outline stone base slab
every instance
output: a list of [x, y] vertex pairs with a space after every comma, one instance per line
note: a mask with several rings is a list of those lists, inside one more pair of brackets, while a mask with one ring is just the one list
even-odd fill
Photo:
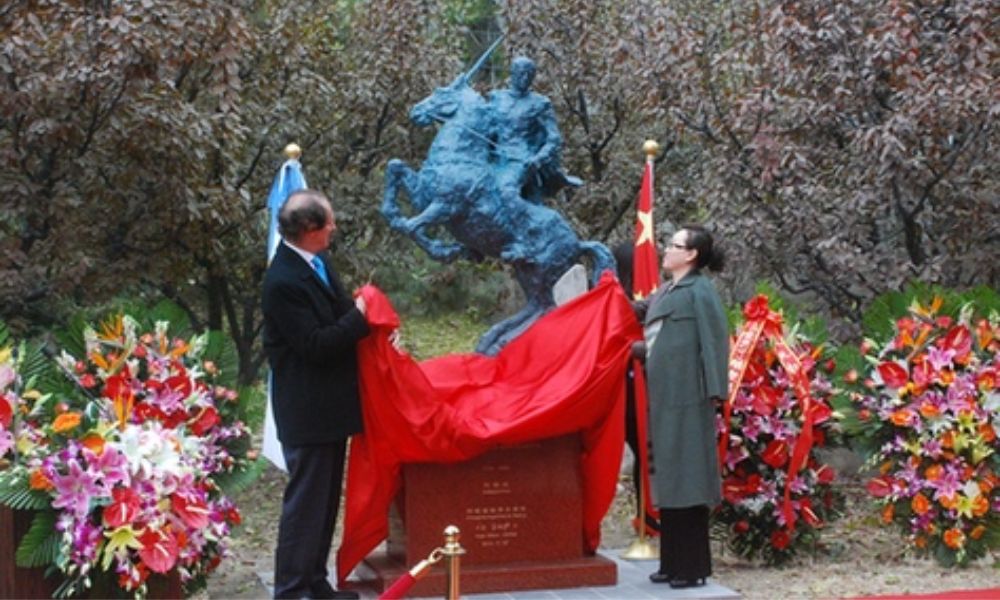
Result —
[[[460, 591], [462, 595], [466, 594], [544, 589], [557, 589], [598, 586], [614, 586], [617, 582], [617, 567], [614, 561], [598, 556], [549, 561], [510, 562], [501, 564], [462, 565], [460, 572]], [[359, 583], [371, 586], [381, 594], [409, 569], [383, 551], [370, 554], [354, 573]], [[434, 566], [411, 589], [409, 596], [444, 596], [446, 589], [446, 573], [442, 562]]]

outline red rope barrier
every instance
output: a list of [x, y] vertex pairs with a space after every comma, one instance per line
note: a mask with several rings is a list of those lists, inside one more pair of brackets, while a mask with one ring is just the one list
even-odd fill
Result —
[[379, 596], [379, 600], [402, 600], [417, 580], [414, 576], [407, 572], [393, 583], [394, 584]]
[[398, 579], [385, 591], [379, 596], [379, 600], [401, 600], [415, 583], [425, 575], [429, 567], [440, 561], [443, 555], [441, 548], [435, 548], [427, 558], [421, 561]]

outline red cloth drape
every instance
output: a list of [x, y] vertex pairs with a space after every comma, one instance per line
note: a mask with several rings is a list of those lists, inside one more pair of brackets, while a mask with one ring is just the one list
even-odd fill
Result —
[[641, 329], [620, 286], [607, 272], [596, 288], [547, 314], [493, 358], [477, 354], [449, 355], [420, 363], [393, 348], [387, 337], [400, 322], [386, 296], [370, 285], [360, 290], [368, 306], [367, 317], [373, 332], [358, 345], [365, 432], [352, 438], [347, 478], [344, 535], [337, 556], [337, 570], [340, 581], [388, 535], [387, 511], [400, 485], [400, 465], [407, 462], [449, 462], [469, 459], [501, 444], [514, 444], [579, 432], [582, 438], [584, 545], [592, 552], [599, 546], [601, 521], [614, 497], [624, 439], [624, 373], [631, 343], [641, 337]]

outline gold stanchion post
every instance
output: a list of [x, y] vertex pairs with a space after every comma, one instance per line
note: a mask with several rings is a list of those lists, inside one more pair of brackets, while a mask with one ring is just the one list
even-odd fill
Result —
[[[638, 539], [634, 542], [621, 554], [621, 558], [628, 560], [650, 560], [659, 558], [659, 549], [658, 544], [652, 544], [646, 537], [646, 508], [644, 482], [643, 474], [640, 468], [640, 476], [638, 481], [634, 482], [639, 506], [639, 524]], [[653, 163], [660, 147], [655, 140], [646, 140], [642, 146], [648, 163]], [[640, 456], [634, 456], [635, 461], [642, 462]], [[639, 448], [639, 452], [644, 452], [646, 448]]]
[[446, 600], [458, 600], [460, 596], [460, 557], [467, 551], [459, 544], [460, 532], [459, 528], [453, 525], [449, 525], [444, 529], [445, 546], [441, 549], [443, 555], [447, 561], [446, 565], [447, 577]]

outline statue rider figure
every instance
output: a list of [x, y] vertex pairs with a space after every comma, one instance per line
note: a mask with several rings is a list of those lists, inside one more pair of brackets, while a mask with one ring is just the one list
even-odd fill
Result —
[[527, 57], [519, 56], [512, 61], [508, 89], [490, 91], [488, 108], [492, 117], [491, 137], [495, 144], [495, 174], [498, 186], [506, 201], [512, 201], [519, 195], [528, 201], [539, 205], [544, 197], [550, 197], [566, 186], [579, 187], [583, 182], [578, 178], [566, 175], [560, 167], [562, 141], [552, 105], [548, 98], [530, 90], [536, 71], [535, 63]]

